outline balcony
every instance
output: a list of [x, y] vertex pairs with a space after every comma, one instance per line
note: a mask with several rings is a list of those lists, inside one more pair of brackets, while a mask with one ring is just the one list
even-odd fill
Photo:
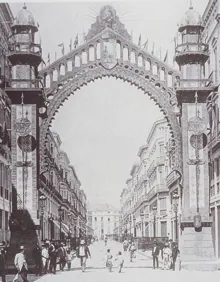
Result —
[[176, 89], [179, 90], [183, 89], [187, 88], [185, 89], [203, 88], [207, 87], [207, 83], [209, 86], [210, 80], [208, 79], [181, 79], [176, 85]]
[[157, 185], [156, 185], [151, 189], [147, 195], [147, 200], [150, 201], [157, 193], [168, 192], [168, 191], [167, 187], [163, 184], [159, 184]]
[[177, 181], [180, 177], [179, 173], [177, 171], [173, 170], [166, 178], [166, 185], [168, 188], [172, 186], [173, 183]]

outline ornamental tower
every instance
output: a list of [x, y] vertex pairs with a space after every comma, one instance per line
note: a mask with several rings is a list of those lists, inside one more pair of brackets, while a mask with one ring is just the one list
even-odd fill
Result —
[[11, 250], [15, 251], [20, 244], [25, 244], [27, 251], [27, 257], [31, 258], [31, 246], [38, 241], [38, 232], [35, 230], [39, 229], [38, 202], [38, 184], [39, 162], [38, 158], [39, 136], [39, 118], [43, 117], [42, 112], [42, 108], [44, 102], [40, 80], [38, 76], [38, 67], [41, 61], [41, 46], [35, 42], [35, 35], [38, 29], [33, 16], [25, 6], [18, 13], [11, 27], [12, 33], [7, 54], [7, 58], [11, 65], [11, 76], [9, 81], [9, 85], [5, 90], [11, 100], [12, 105], [11, 110], [12, 114], [11, 119], [12, 124], [11, 137], [12, 167], [12, 183], [14, 187], [14, 199], [10, 224], [11, 234], [11, 240], [10, 244]]
[[181, 38], [181, 42], [177, 42], [175, 53], [175, 60], [179, 66], [181, 74], [181, 78], [176, 87], [176, 92], [181, 115], [182, 141], [183, 177], [183, 187], [181, 193], [182, 214], [181, 215], [181, 228], [180, 245], [181, 257], [183, 264], [183, 268], [207, 270], [216, 269], [217, 265], [214, 258], [214, 251], [211, 233], [211, 228], [212, 220], [209, 215], [209, 191], [208, 168], [207, 127], [208, 129], [208, 115], [206, 107], [206, 101], [207, 97], [213, 89], [205, 86], [209, 84], [205, 74], [205, 64], [209, 56], [208, 45], [202, 42], [202, 33], [204, 29], [201, 16], [195, 11], [191, 5], [182, 20], [178, 30]]

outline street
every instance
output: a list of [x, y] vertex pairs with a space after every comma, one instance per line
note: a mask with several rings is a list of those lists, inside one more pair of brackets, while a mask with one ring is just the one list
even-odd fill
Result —
[[110, 248], [114, 257], [118, 251], [122, 249], [122, 245], [118, 243], [113, 241], [109, 241], [107, 247], [104, 246], [104, 241], [99, 241], [101, 242], [96, 242], [92, 245], [90, 247], [92, 258], [87, 260], [87, 268], [84, 274], [80, 268], [79, 261], [76, 257], [72, 263], [72, 270], [68, 271], [60, 272], [58, 271], [56, 275], [49, 274], [38, 279], [39, 282], [50, 282], [69, 281], [80, 281], [85, 282], [96, 281], [109, 282], [111, 281], [118, 282], [122, 280], [128, 282], [136, 282], [143, 281], [143, 279], [149, 280], [150, 277], [154, 282], [167, 281], [172, 282], [181, 281], [179, 282], [185, 281], [189, 282], [201, 279], [203, 281], [213, 281], [211, 282], [219, 281], [219, 272], [206, 272], [170, 271], [165, 271], [161, 269], [152, 270], [152, 262], [150, 258], [150, 253], [144, 254], [140, 254], [138, 251], [136, 258], [134, 262], [129, 262], [129, 255], [125, 253], [125, 261], [124, 266], [122, 273], [118, 273], [117, 264], [115, 263], [111, 274], [105, 266], [105, 260], [104, 260], [106, 249]]

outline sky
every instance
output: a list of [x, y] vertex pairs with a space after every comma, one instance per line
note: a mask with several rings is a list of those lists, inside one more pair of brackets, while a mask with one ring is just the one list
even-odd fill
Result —
[[[107, 202], [119, 208], [121, 190], [126, 186], [125, 182], [129, 178], [132, 166], [138, 159], [137, 154], [138, 150], [146, 141], [149, 132], [155, 120], [162, 115], [157, 106], [140, 90], [126, 82], [112, 78], [103, 78], [89, 84], [71, 96], [59, 110], [52, 124], [52, 129], [60, 134], [62, 142], [62, 149], [68, 153], [71, 164], [75, 166], [77, 173], [90, 203], [103, 203]], [[177, 32], [177, 25], [190, 5], [188, 0], [147, 0], [143, 1], [90, 2], [41, 2], [37, 4], [26, 1], [27, 7], [33, 14], [39, 25], [40, 34], [38, 38], [42, 44], [44, 61], [46, 61], [49, 53], [52, 63], [57, 52], [57, 57], [61, 57], [61, 51], [57, 44], [64, 43], [66, 54], [68, 51], [70, 39], [74, 39], [78, 33], [81, 44], [83, 32], [87, 33], [103, 5], [110, 4], [115, 8], [121, 22], [125, 24], [126, 29], [133, 34], [133, 40], [136, 44], [141, 33], [142, 44], [148, 39], [149, 52], [154, 44], [155, 55], [163, 59], [168, 49], [168, 63], [173, 65], [174, 38]], [[202, 14], [209, 0], [193, 0], [193, 7]], [[23, 3], [10, 3], [14, 16], [22, 7]]]

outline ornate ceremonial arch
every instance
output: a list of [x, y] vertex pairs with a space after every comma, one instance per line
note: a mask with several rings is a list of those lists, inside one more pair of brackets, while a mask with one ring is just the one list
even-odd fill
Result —
[[180, 74], [175, 70], [146, 51], [133, 43], [131, 37], [119, 19], [113, 7], [106, 5], [101, 10], [95, 22], [91, 27], [85, 39], [84, 44], [78, 47], [39, 72], [39, 74], [44, 80], [45, 90], [45, 94], [47, 102], [47, 118], [42, 120], [40, 128], [40, 156], [41, 172], [45, 171], [45, 160], [44, 152], [48, 130], [59, 108], [69, 96], [82, 87], [90, 82], [103, 77], [115, 77], [128, 82], [132, 85], [136, 85], [138, 89], [143, 90], [144, 94], [148, 94], [155, 102], [163, 113], [168, 122], [175, 150], [175, 169], [182, 171], [181, 131], [175, 111], [177, 103], [175, 87], [180, 78]]

